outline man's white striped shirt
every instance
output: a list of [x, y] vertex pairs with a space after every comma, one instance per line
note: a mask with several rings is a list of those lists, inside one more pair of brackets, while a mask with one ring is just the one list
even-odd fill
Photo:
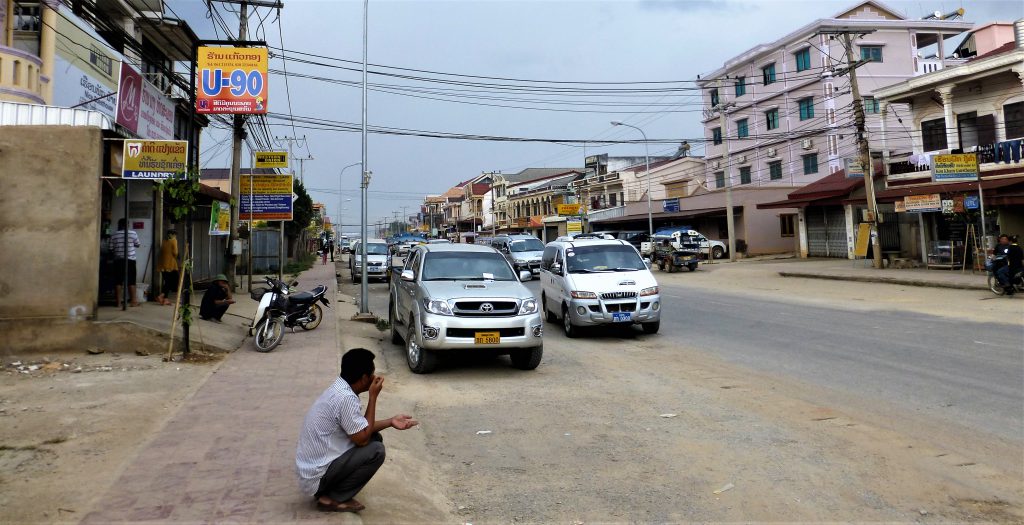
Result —
[[316, 401], [307, 414], [299, 437], [296, 456], [296, 467], [301, 492], [309, 496], [314, 496], [319, 487], [320, 480], [332, 461], [336, 459], [355, 446], [348, 436], [356, 433], [367, 427], [368, 423], [363, 415], [359, 398], [344, 379], [339, 377]]

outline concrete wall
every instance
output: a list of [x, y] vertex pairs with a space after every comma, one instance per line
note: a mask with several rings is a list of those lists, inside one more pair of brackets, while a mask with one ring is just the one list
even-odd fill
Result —
[[[737, 215], [735, 222], [736, 234], [737, 239], [743, 239], [747, 243], [749, 255], [758, 255], [794, 252], [798, 250], [798, 237], [781, 237], [779, 216], [785, 214], [797, 214], [797, 209], [771, 209], [763, 210], [757, 209], [757, 203], [785, 200], [791, 189], [783, 188], [744, 188], [733, 190], [732, 194], [734, 207], [743, 206], [742, 215]], [[725, 192], [719, 191], [710, 193], [692, 196], [681, 199], [681, 207], [686, 210], [725, 208]], [[706, 219], [698, 221], [694, 218], [693, 224], [699, 228], [706, 228], [700, 231], [710, 238], [717, 238], [724, 241], [724, 236], [719, 236], [718, 231], [710, 229], [710, 222], [717, 224], [718, 219]]]
[[100, 176], [102, 169], [102, 137], [99, 128], [54, 126], [0, 126], [0, 181], [3, 187], [0, 196], [0, 269], [0, 320], [31, 318], [69, 319], [94, 316], [98, 293], [100, 217]]

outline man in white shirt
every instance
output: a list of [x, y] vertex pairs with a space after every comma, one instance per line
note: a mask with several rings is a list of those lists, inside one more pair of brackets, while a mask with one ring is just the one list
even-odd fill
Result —
[[127, 230], [127, 220], [121, 217], [118, 221], [118, 231], [111, 236], [108, 242], [109, 248], [115, 259], [115, 268], [117, 279], [115, 286], [115, 295], [118, 307], [122, 306], [123, 283], [127, 279], [129, 295], [128, 302], [134, 307], [139, 306], [136, 297], [136, 281], [137, 277], [136, 262], [136, 248], [141, 247], [137, 233], [131, 230]]
[[[296, 456], [296, 467], [301, 492], [316, 499], [318, 510], [333, 512], [358, 512], [366, 507], [353, 498], [364, 487], [384, 462], [386, 451], [379, 431], [389, 428], [404, 430], [415, 426], [419, 423], [407, 415], [401, 414], [382, 420], [375, 420], [376, 402], [383, 385], [383, 378], [374, 375], [373, 353], [363, 348], [354, 348], [342, 356], [340, 376], [315, 402], [307, 414], [299, 438]], [[360, 414], [360, 403], [358, 395], [363, 392], [370, 392], [365, 414]]]

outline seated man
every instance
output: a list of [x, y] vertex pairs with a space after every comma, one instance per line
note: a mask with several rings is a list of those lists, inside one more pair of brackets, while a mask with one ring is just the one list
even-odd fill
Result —
[[[379, 432], [387, 428], [403, 430], [415, 427], [419, 423], [407, 415], [396, 415], [389, 419], [375, 420], [376, 402], [383, 385], [383, 378], [375, 375], [374, 354], [363, 348], [353, 348], [342, 356], [340, 377], [316, 400], [306, 416], [299, 437], [296, 455], [296, 466], [300, 488], [305, 495], [315, 498], [318, 510], [329, 512], [358, 512], [366, 507], [353, 498], [365, 486], [384, 462], [385, 449]], [[365, 414], [361, 414], [358, 393], [370, 392]]]
[[232, 298], [230, 289], [225, 274], [219, 274], [215, 277], [213, 285], [205, 292], [202, 300], [199, 314], [201, 319], [221, 322], [221, 318], [226, 312], [229, 306], [235, 302]]

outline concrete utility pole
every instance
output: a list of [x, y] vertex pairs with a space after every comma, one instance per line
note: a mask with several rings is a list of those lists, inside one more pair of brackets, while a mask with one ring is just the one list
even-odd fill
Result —
[[723, 140], [723, 149], [724, 180], [726, 199], [726, 210], [729, 260], [735, 263], [735, 228], [733, 204], [731, 190], [732, 185], [730, 173], [729, 158], [730, 153], [729, 148], [727, 115], [727, 109], [731, 106], [735, 105], [734, 103], [724, 104], [724, 92], [722, 88], [722, 81], [718, 78], [717, 85], [719, 104], [714, 108], [720, 113], [720, 127]]
[[360, 230], [363, 241], [360, 243], [363, 266], [360, 288], [360, 296], [358, 318], [372, 320], [374, 316], [369, 312], [368, 300], [367, 242], [367, 221], [368, 189], [371, 173], [368, 168], [367, 127], [367, 63], [368, 41], [368, 0], [364, 0], [363, 17], [362, 95], [361, 155], [361, 168], [363, 175], [361, 183], [361, 219]]
[[878, 217], [873, 180], [873, 165], [871, 161], [868, 141], [865, 128], [865, 113], [861, 96], [859, 91], [851, 37], [849, 32], [843, 33], [850, 78], [851, 92], [853, 99], [854, 118], [856, 127], [860, 161], [864, 172], [866, 200], [869, 212], [870, 236], [873, 255], [873, 266], [879, 270], [883, 267], [878, 230]]
[[[231, 210], [228, 245], [227, 266], [227, 277], [231, 291], [237, 291], [236, 282], [236, 274], [237, 256], [234, 251], [234, 245], [239, 236], [238, 230], [239, 214], [242, 143], [245, 139], [244, 122], [244, 116], [236, 113], [233, 117], [233, 128], [231, 180]], [[240, 7], [239, 22], [239, 41], [244, 41], [247, 37], [248, 7], [247, 2], [242, 2]], [[250, 223], [249, 227], [251, 243], [252, 226]]]

